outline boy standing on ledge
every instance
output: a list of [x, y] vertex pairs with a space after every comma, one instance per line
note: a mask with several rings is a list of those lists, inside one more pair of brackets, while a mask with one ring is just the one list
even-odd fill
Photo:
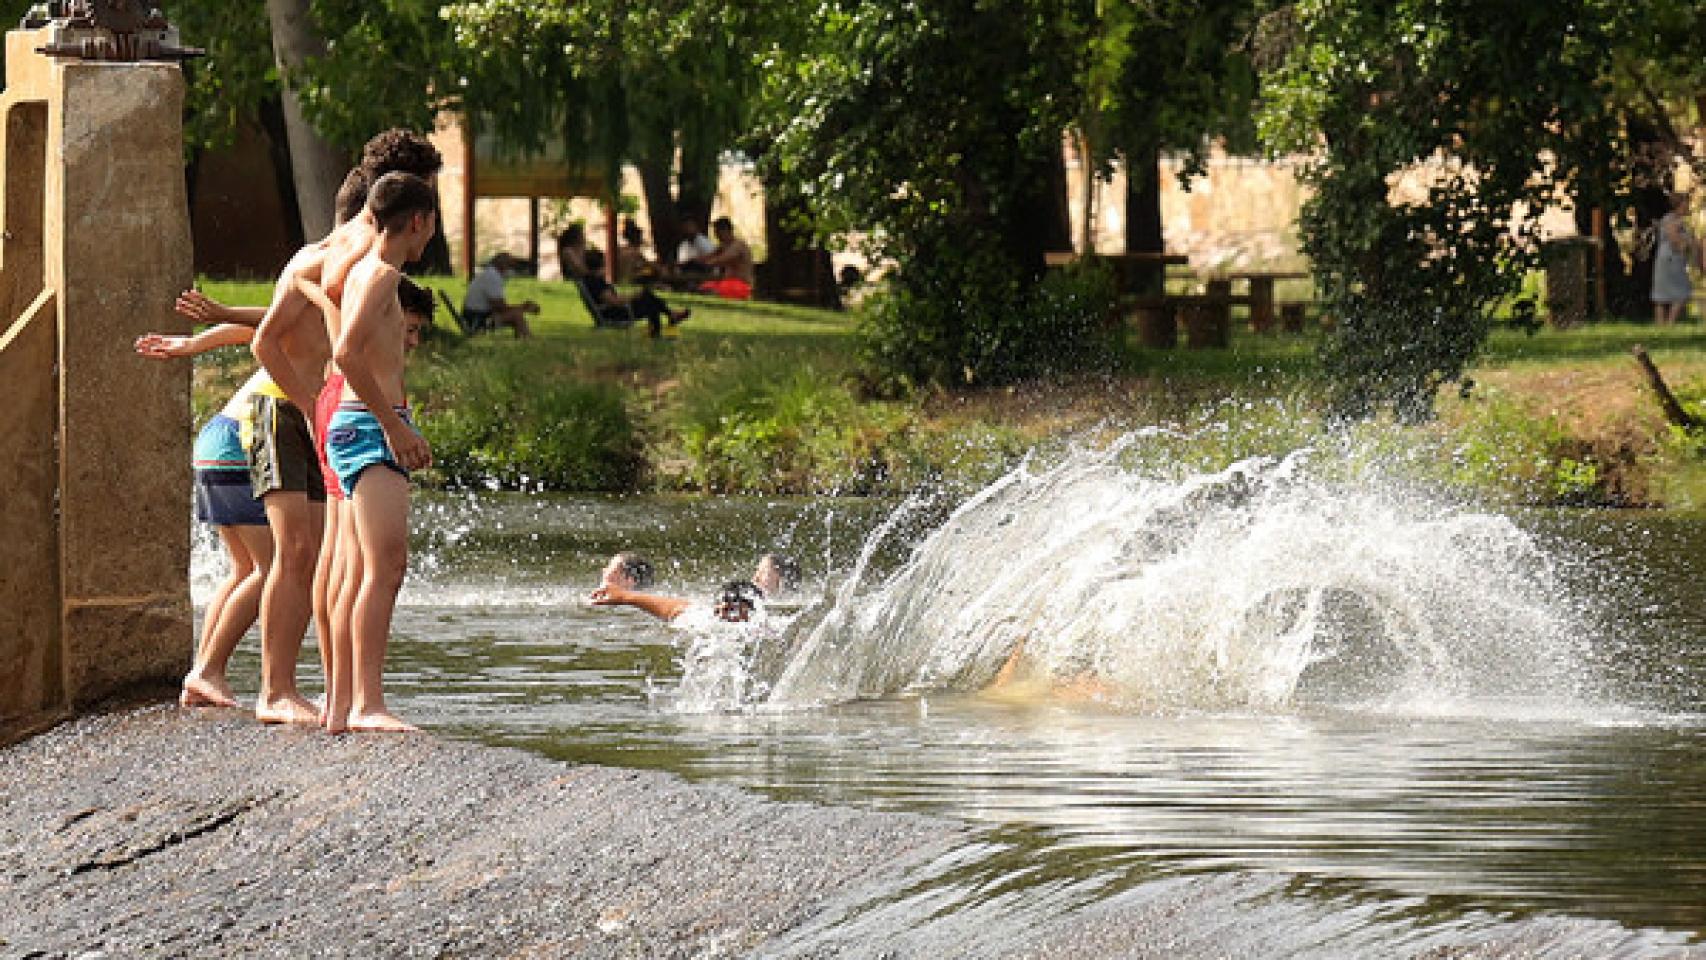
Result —
[[431, 464], [430, 447], [412, 425], [404, 392], [404, 367], [410, 323], [398, 300], [402, 264], [419, 258], [435, 230], [434, 193], [426, 181], [412, 174], [393, 172], [378, 179], [370, 189], [368, 205], [378, 229], [378, 241], [350, 272], [343, 293], [345, 324], [333, 356], [346, 381], [342, 402], [328, 425], [327, 456], [352, 507], [363, 577], [351, 611], [352, 692], [346, 703], [335, 689], [328, 694], [326, 724], [328, 731], [410, 731], [416, 728], [389, 713], [383, 698], [383, 665], [395, 603], [406, 570], [408, 538], [408, 472]]

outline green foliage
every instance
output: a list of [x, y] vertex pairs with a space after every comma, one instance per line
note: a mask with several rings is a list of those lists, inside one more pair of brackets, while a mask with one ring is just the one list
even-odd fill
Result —
[[1094, 155], [1105, 162], [1116, 157], [1143, 157], [1157, 149], [1178, 150], [1187, 156], [1186, 171], [1199, 171], [1213, 135], [1231, 150], [1247, 150], [1255, 145], [1254, 111], [1259, 84], [1250, 39], [1261, 4], [1248, 0], [1157, 0], [1140, 2], [1100, 3], [1089, 41], [1089, 56], [1083, 82], [1087, 102], [1080, 126], [1088, 133]]
[[353, 150], [381, 130], [399, 126], [426, 131], [433, 130], [438, 110], [457, 105], [465, 92], [460, 83], [468, 61], [476, 52], [456, 48], [452, 30], [439, 14], [439, 0], [312, 0], [312, 16], [327, 45], [327, 55], [306, 65], [301, 75], [288, 78], [301, 96], [307, 118], [327, 140]]
[[654, 160], [674, 170], [677, 147], [682, 148], [682, 178], [714, 185], [717, 161], [741, 133], [756, 81], [757, 45], [772, 36], [778, 24], [766, 21], [767, 4], [738, 5], [680, 0], [640, 4], [611, 0], [581, 3], [538, 3], [531, 0], [466, 0], [443, 6], [443, 15], [452, 26], [467, 80], [466, 101], [505, 143], [521, 152], [533, 152], [560, 138], [574, 155], [595, 158], [614, 191], [620, 185], [620, 162]]
[[1618, 153], [1624, 104], [1616, 94], [1620, 79], [1673, 43], [1698, 52], [1699, 39], [1654, 40], [1662, 34], [1700, 26], [1696, 4], [1616, 4], [1587, 0], [1534, 4], [1516, 0], [1435, 0], [1423, 3], [1364, 4], [1347, 0], [1303, 0], [1276, 17], [1272, 31], [1288, 49], [1284, 65], [1266, 77], [1263, 131], [1270, 145], [1314, 153], [1313, 195], [1300, 222], [1326, 311], [1340, 322], [1325, 354], [1341, 413], [1357, 416], [1387, 407], [1408, 420], [1430, 416], [1438, 387], [1460, 375], [1489, 333], [1492, 315], [1520, 293], [1524, 276], [1539, 263], [1539, 216], [1559, 196], [1621, 208], [1609, 191], [1631, 189], [1630, 157]]
[[670, 420], [690, 467], [682, 479], [695, 488], [717, 491], [805, 490], [847, 492], [868, 489], [885, 478], [885, 448], [912, 423], [899, 406], [860, 403], [844, 381], [813, 366], [744, 358], [710, 365], [685, 376], [677, 413]]
[[1087, 24], [1094, 6], [1085, 0], [924, 0], [859, 0], [819, 7], [802, 52], [769, 73], [762, 133], [773, 140], [762, 161], [769, 179], [808, 207], [820, 232], [829, 237], [860, 230], [876, 255], [895, 264], [888, 296], [874, 313], [869, 356], [885, 374], [950, 383], [1005, 381], [1025, 365], [1015, 357], [1033, 298], [1027, 291], [1042, 272], [1044, 225], [1054, 211], [1047, 191], [1063, 128], [1078, 113]]
[[861, 340], [861, 357], [888, 387], [927, 384], [1000, 385], [1038, 376], [1105, 367], [1115, 359], [1115, 327], [1108, 322], [1117, 302], [1111, 274], [1094, 266], [1049, 272], [1040, 283], [1026, 284], [1013, 274], [1013, 264], [986, 251], [967, 251], [917, 270], [869, 303]]
[[640, 471], [639, 441], [626, 407], [626, 392], [612, 382], [580, 382], [560, 368], [554, 370], [519, 351], [462, 349], [415, 359], [410, 376], [421, 397], [421, 430], [433, 448], [436, 471], [445, 483], [457, 486], [490, 486], [511, 489], [618, 491], [634, 488]]

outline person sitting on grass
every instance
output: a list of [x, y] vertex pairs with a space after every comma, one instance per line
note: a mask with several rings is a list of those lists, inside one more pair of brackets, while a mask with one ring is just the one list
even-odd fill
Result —
[[566, 281], [583, 280], [589, 272], [585, 258], [589, 249], [583, 224], [577, 222], [571, 224], [557, 236], [556, 240], [560, 267], [562, 278]]
[[715, 251], [698, 259], [698, 264], [716, 271], [718, 278], [702, 284], [700, 290], [726, 299], [751, 300], [755, 278], [755, 270], [752, 252], [748, 244], [736, 236], [732, 222], [728, 217], [720, 217], [712, 224], [719, 244]]
[[583, 281], [590, 299], [599, 308], [600, 316], [593, 318], [596, 324], [625, 321], [629, 315], [647, 322], [650, 336], [655, 339], [663, 335], [663, 321], [666, 317], [671, 328], [688, 319], [692, 312], [688, 309], [673, 310], [656, 294], [648, 280], [643, 280], [641, 292], [631, 297], [623, 298], [603, 276], [605, 260], [602, 251], [588, 251], [587, 260], [591, 274]]
[[463, 302], [463, 315], [471, 333], [502, 326], [512, 327], [518, 340], [533, 335], [526, 315], [539, 313], [539, 304], [530, 300], [514, 305], [506, 300], [505, 277], [517, 271], [520, 262], [509, 254], [501, 252], [492, 257], [470, 283]]

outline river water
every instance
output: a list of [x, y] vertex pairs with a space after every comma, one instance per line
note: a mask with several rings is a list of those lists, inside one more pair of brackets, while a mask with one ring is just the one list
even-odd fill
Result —
[[[982, 952], [978, 940], [1095, 904], [1141, 905], [1170, 882], [1204, 883], [1211, 910], [1288, 904], [1280, 926], [1216, 930], [1231, 955], [1380, 956], [1492, 943], [1524, 956], [1665, 955], [1706, 935], [1705, 516], [1611, 512], [1483, 512], [1373, 485], [1300, 481], [1298, 464], [1262, 461], [1209, 477], [1139, 477], [1102, 454], [1058, 468], [1022, 471], [968, 504], [858, 500], [441, 494], [418, 498], [411, 574], [397, 616], [387, 675], [395, 709], [431, 730], [581, 762], [656, 768], [796, 799], [946, 815], [976, 824], [981, 838], [903, 896], [827, 922], [778, 952], [888, 942], [908, 952]], [[589, 607], [583, 600], [612, 551], [636, 549], [660, 564], [660, 591], [704, 597], [775, 547], [801, 559], [808, 582], [754, 630], [664, 625], [637, 611]], [[218, 560], [205, 543], [197, 552], [197, 588], [204, 597]], [[233, 664], [240, 691], [252, 693], [253, 641]], [[991, 683], [1017, 644], [1026, 680]], [[766, 664], [753, 644], [792, 645]], [[789, 624], [826, 592], [840, 600]]]

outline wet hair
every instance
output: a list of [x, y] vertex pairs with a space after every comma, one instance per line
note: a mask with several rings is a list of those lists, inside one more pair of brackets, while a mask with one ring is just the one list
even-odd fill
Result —
[[714, 229], [721, 230], [725, 230], [733, 231], [733, 225], [732, 221], [728, 216], [720, 217], [713, 221], [712, 225]]
[[585, 257], [585, 261], [587, 269], [590, 273], [597, 273], [601, 272], [605, 264], [605, 257], [602, 251], [594, 249], [586, 251]]
[[334, 207], [336, 223], [341, 224], [358, 217], [365, 206], [369, 191], [370, 181], [364, 169], [357, 165], [348, 172], [335, 196]]
[[750, 612], [763, 597], [762, 591], [750, 580], [733, 580], [722, 585], [715, 599], [715, 606], [720, 609], [731, 606], [744, 606]]
[[632, 581], [635, 589], [645, 589], [651, 587], [655, 581], [654, 567], [649, 560], [636, 553], [625, 551], [615, 555], [615, 559], [622, 574]]
[[377, 179], [369, 191], [368, 208], [372, 211], [381, 233], [395, 234], [407, 229], [410, 219], [417, 214], [431, 214], [435, 211], [434, 192], [426, 181], [415, 175], [403, 172], [390, 172]]
[[443, 166], [442, 154], [425, 137], [405, 128], [392, 128], [376, 135], [364, 145], [360, 166], [367, 174], [371, 181], [376, 182], [386, 174], [393, 172], [409, 173], [424, 180], [435, 176]]
[[423, 321], [429, 325], [432, 321], [435, 305], [433, 293], [406, 276], [400, 279], [398, 290], [398, 298], [402, 308], [405, 313], [421, 317]]
[[761, 564], [765, 559], [769, 560], [776, 569], [780, 577], [781, 584], [784, 589], [793, 590], [799, 588], [802, 578], [802, 571], [799, 562], [794, 558], [788, 555], [779, 553], [769, 553], [760, 558]]

